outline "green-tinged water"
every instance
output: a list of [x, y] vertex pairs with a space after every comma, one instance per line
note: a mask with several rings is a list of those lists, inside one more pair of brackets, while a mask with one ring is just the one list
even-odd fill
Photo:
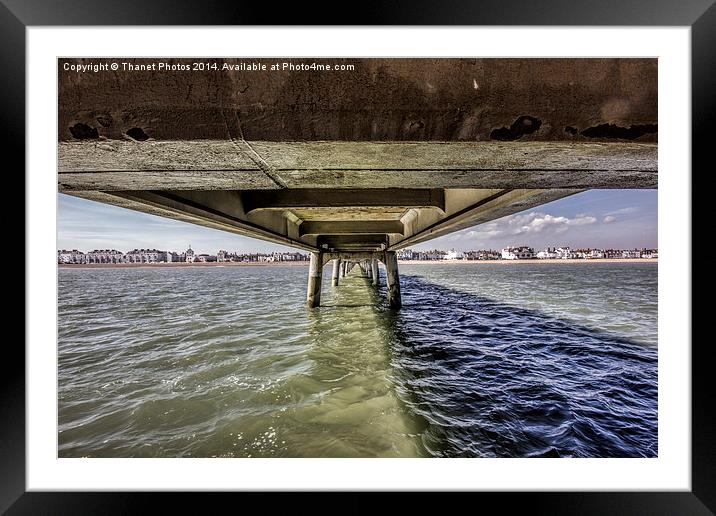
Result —
[[383, 271], [378, 291], [355, 271], [337, 287], [330, 286], [330, 266], [325, 267], [321, 308], [310, 310], [304, 307], [307, 267], [250, 267], [59, 269], [59, 457], [345, 457], [486, 456], [656, 456], [656, 374], [657, 268], [655, 264], [517, 264], [401, 265], [404, 308], [395, 313], [386, 307]]

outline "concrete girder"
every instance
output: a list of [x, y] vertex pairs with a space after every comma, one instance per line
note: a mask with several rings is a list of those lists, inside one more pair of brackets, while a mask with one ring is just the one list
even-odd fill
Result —
[[[537, 206], [580, 192], [582, 190], [571, 190], [553, 189], [551, 190], [503, 190], [466, 207], [432, 223], [423, 220], [420, 224], [415, 227], [415, 231], [406, 231], [411, 236], [400, 239], [389, 236], [390, 243], [387, 250], [393, 251], [463, 229], [470, 227]], [[409, 228], [406, 222], [406, 230]]]
[[332, 260], [340, 258], [346, 265], [346, 275], [348, 272], [348, 265], [355, 260], [368, 260], [377, 259], [382, 261], [384, 253], [383, 252], [361, 251], [347, 251], [335, 252], [326, 251], [322, 252], [323, 262], [324, 265]]
[[299, 236], [325, 234], [330, 235], [365, 234], [373, 234], [378, 233], [404, 235], [404, 226], [402, 222], [398, 220], [378, 220], [356, 221], [330, 221], [303, 221], [299, 227]]
[[[233, 217], [227, 216], [213, 210], [200, 207], [190, 207], [179, 201], [170, 199], [152, 192], [126, 192], [76, 191], [71, 195], [94, 201], [181, 221], [245, 236], [256, 238], [293, 247], [307, 251], [318, 251], [315, 246], [303, 241], [289, 237], [287, 231], [282, 234], [273, 232]], [[288, 221], [284, 221], [285, 226], [289, 225]]]
[[386, 234], [359, 234], [357, 235], [319, 235], [317, 242], [319, 248], [330, 251], [343, 250], [366, 251], [378, 251], [386, 248], [388, 242]]
[[164, 141], [81, 140], [58, 142], [58, 182], [61, 191], [84, 190], [240, 190], [244, 191], [289, 189], [476, 188], [657, 188], [658, 150], [656, 143], [630, 142], [542, 142], [526, 141], [504, 142], [485, 141], [401, 142], [251, 142], [264, 153], [282, 161], [269, 175], [250, 160], [230, 141]]
[[290, 189], [255, 191], [247, 191], [242, 193], [242, 199], [245, 211], [249, 215], [258, 210], [278, 210], [282, 211], [300, 209], [336, 209], [370, 207], [381, 208], [393, 207], [406, 208], [435, 208], [441, 211], [445, 210], [445, 200], [444, 191], [439, 189], [417, 189], [396, 188], [390, 189]]

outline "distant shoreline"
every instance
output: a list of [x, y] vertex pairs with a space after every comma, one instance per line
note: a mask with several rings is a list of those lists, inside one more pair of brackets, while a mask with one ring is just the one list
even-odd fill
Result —
[[[254, 266], [265, 267], [269, 266], [290, 267], [305, 267], [309, 265], [309, 261], [286, 261], [282, 262], [203, 262], [139, 263], [71, 264], [58, 264], [58, 268], [76, 269], [87, 268], [155, 268], [212, 267], [237, 267]], [[437, 265], [444, 264], [448, 265], [465, 264], [558, 264], [591, 263], [658, 263], [658, 258], [636, 258], [632, 259], [618, 258], [610, 258], [606, 259], [541, 259], [517, 260], [398, 260], [401, 265]]]
[[625, 258], [604, 258], [600, 259], [528, 259], [508, 260], [504, 259], [494, 260], [399, 260], [399, 264], [418, 264], [422, 265], [443, 264], [538, 264], [562, 264], [585, 263], [658, 263], [658, 258], [635, 258], [631, 259]]
[[171, 268], [194, 267], [218, 267], [257, 266], [309, 266], [309, 261], [285, 261], [281, 262], [181, 262], [159, 263], [101, 263], [79, 264], [58, 264], [58, 268], [68, 268], [72, 269], [85, 268], [159, 268], [166, 267]]
[[429, 265], [446, 264], [454, 265], [463, 263], [476, 264], [501, 263], [512, 265], [512, 264], [529, 263], [556, 263], [560, 264], [573, 263], [659, 263], [659, 258], [591, 258], [587, 259], [581, 258], [569, 258], [565, 260], [559, 259], [548, 258], [541, 260], [537, 259], [531, 260], [399, 260], [399, 263], [407, 265], [411, 264], [422, 265]]

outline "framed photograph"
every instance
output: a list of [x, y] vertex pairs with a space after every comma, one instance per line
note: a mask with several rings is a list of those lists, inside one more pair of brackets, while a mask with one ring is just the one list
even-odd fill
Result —
[[147, 501], [135, 492], [354, 491], [461, 491], [512, 501], [549, 514], [712, 514], [716, 507], [711, 387], [705, 345], [691, 339], [691, 177], [713, 131], [716, 10], [712, 1], [658, 2], [453, 4], [447, 8], [411, 2], [411, 10], [366, 8], [347, 22], [260, 6], [169, 4], [4, 2], [0, 9], [2, 78], [8, 148], [24, 166], [24, 175], [8, 170], [9, 179], [26, 192], [26, 341], [4, 365], [1, 509], [9, 514], [141, 512]]

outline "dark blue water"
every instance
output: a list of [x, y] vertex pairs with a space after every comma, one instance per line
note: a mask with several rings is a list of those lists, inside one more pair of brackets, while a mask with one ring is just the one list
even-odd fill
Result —
[[404, 308], [394, 320], [393, 365], [397, 373], [399, 391], [410, 408], [429, 422], [422, 440], [433, 455], [448, 457], [652, 457], [657, 455], [657, 349], [629, 339], [551, 316], [539, 311], [514, 307], [495, 300], [442, 287], [415, 276], [403, 275]]

